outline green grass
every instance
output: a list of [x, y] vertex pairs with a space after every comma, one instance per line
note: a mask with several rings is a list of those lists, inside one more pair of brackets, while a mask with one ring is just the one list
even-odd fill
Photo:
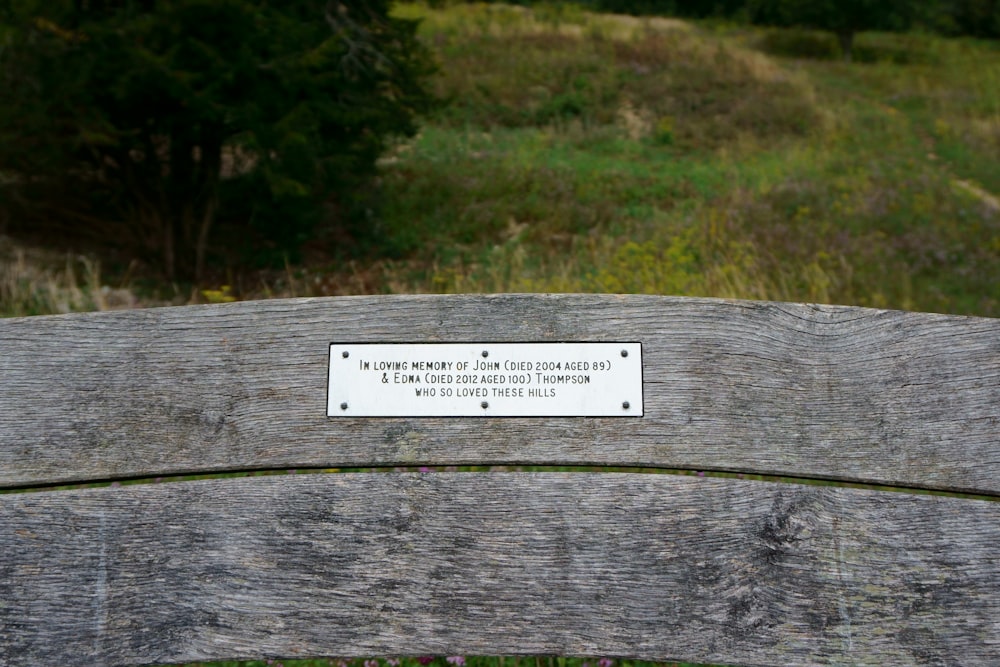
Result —
[[424, 18], [421, 36], [437, 51], [443, 67], [436, 87], [452, 103], [415, 138], [384, 160], [377, 233], [390, 241], [392, 261], [379, 263], [383, 291], [414, 292], [582, 291], [642, 292], [822, 302], [1000, 316], [1000, 212], [989, 197], [1000, 191], [1000, 52], [990, 44], [913, 35], [862, 34], [857, 41], [861, 63], [847, 65], [832, 57], [779, 56], [773, 32], [591, 14], [578, 10], [543, 14], [506, 6], [462, 5], [439, 11], [412, 4], [399, 6], [399, 14]]

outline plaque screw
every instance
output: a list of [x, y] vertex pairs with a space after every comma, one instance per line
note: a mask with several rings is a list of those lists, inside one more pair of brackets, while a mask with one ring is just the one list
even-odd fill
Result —
[[489, 355], [488, 351], [484, 350], [483, 352], [482, 350], [482, 357], [487, 358]]
[[628, 351], [623, 349], [622, 351], [621, 349], [621, 356], [624, 357], [628, 357]]
[[347, 410], [348, 408], [348, 404], [347, 402], [343, 402], [340, 404], [340, 408], [343, 410]]
[[484, 401], [482, 403], [481, 401], [481, 406], [483, 409], [487, 409], [489, 405], [488, 402]]
[[342, 357], [344, 358], [348, 358], [349, 356], [349, 352], [347, 351], [343, 351], [342, 353]]
[[627, 410], [630, 408], [630, 404], [628, 401], [624, 401], [622, 404], [622, 408], [626, 410]]

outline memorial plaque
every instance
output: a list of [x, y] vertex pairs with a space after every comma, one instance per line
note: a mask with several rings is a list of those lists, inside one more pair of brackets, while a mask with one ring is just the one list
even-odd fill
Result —
[[562, 343], [486, 343], [330, 344], [328, 417], [462, 417], [481, 416], [504, 417], [642, 417], [643, 411], [641, 343], [571, 342]]

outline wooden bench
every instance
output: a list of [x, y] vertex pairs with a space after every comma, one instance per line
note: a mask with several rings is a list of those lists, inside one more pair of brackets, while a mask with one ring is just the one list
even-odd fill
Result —
[[[1000, 320], [809, 305], [635, 296], [400, 296], [289, 300], [0, 320], [0, 488], [0, 615], [0, 666], [124, 665], [254, 657], [564, 654], [756, 665], [999, 665], [1000, 652]], [[642, 343], [642, 417], [327, 417], [331, 343], [629, 341]], [[570, 466], [539, 472], [420, 472], [420, 466]], [[291, 469], [299, 474], [178, 480], [177, 476]], [[365, 468], [379, 471], [303, 474], [331, 468]], [[60, 487], [98, 481], [116, 483], [91, 489]], [[592, 466], [628, 468], [590, 472]]]

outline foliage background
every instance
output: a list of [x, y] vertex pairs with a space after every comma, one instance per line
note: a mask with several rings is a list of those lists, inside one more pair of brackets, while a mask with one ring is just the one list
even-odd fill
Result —
[[[316, 186], [329, 217], [302, 227], [274, 213], [291, 249], [247, 224], [251, 194], [264, 195], [258, 210], [296, 201], [294, 182], [265, 171], [227, 181], [235, 195], [221, 199], [216, 243], [201, 281], [165, 280], [153, 259], [113, 249], [124, 243], [111, 218], [95, 220], [97, 246], [38, 246], [39, 234], [9, 243], [2, 297], [8, 314], [289, 295], [432, 291], [624, 291], [827, 302], [996, 316], [1000, 299], [1000, 240], [996, 237], [1000, 183], [1000, 60], [995, 42], [911, 33], [861, 32], [854, 45], [855, 63], [843, 64], [832, 33], [721, 22], [594, 13], [573, 4], [523, 6], [455, 3], [439, 9], [423, 4], [397, 4], [392, 17], [406, 27], [420, 21], [418, 40], [432, 56], [420, 60], [427, 90], [422, 100], [445, 100], [445, 106], [409, 107], [418, 123], [363, 145], [367, 169], [331, 170], [340, 181], [328, 191]], [[282, 150], [281, 166], [294, 167], [295, 145], [314, 157], [318, 127], [300, 119], [262, 124], [259, 134]], [[64, 202], [58, 198], [35, 207], [2, 206], [8, 232], [55, 228], [48, 207]], [[38, 149], [39, 133], [26, 131], [0, 149], [28, 163], [53, 159]], [[52, 48], [66, 40], [35, 27], [30, 34]], [[16, 118], [25, 128], [47, 117], [26, 113]], [[232, 137], [234, 147], [253, 146], [250, 133]], [[35, 97], [34, 104], [66, 105], [65, 100]], [[279, 269], [254, 268], [278, 258]], [[364, 184], [343, 188], [355, 174]], [[82, 120], [67, 125], [79, 135]]]
[[203, 278], [206, 261], [237, 261], [215, 244], [216, 255], [208, 259], [211, 237], [252, 240], [236, 244], [253, 259], [293, 258], [305, 242], [338, 232], [345, 235], [374, 173], [374, 163], [389, 137], [413, 135], [416, 115], [432, 107], [423, 83], [434, 67], [428, 52], [415, 38], [415, 23], [388, 16], [388, 2], [295, 0], [275, 4], [260, 0], [205, 0], [78, 2], [7, 2], [1, 14], [7, 27], [0, 65], [5, 102], [0, 112], [0, 171], [17, 179], [7, 185], [13, 229], [91, 238], [102, 245], [118, 244], [158, 265], [167, 280]]

